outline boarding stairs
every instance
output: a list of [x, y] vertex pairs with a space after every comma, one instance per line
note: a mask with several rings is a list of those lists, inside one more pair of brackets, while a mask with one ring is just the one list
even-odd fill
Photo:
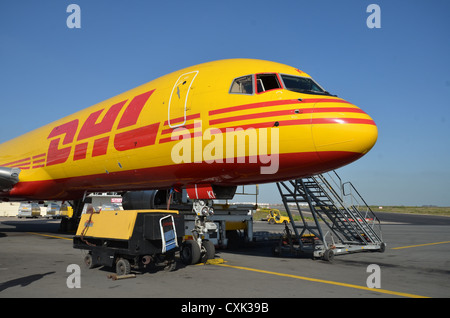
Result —
[[[289, 181], [280, 182], [276, 183], [284, 205], [290, 219], [290, 228], [286, 224], [285, 236], [274, 251], [278, 254], [286, 250], [297, 253], [312, 253], [313, 258], [321, 258], [332, 261], [335, 255], [366, 251], [384, 251], [385, 247], [382, 237], [380, 222], [373, 212], [353, 185], [349, 182], [343, 183], [337, 172], [333, 171], [328, 173]], [[300, 216], [300, 220], [294, 217], [297, 211]], [[306, 206], [310, 210], [308, 214]], [[312, 218], [308, 218], [310, 212]]]

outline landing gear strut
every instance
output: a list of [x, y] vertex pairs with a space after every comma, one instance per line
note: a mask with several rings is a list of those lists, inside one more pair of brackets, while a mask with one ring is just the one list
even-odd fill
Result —
[[217, 227], [214, 222], [207, 220], [207, 217], [214, 214], [214, 210], [203, 200], [194, 200], [193, 207], [193, 211], [196, 215], [194, 228], [192, 231], [193, 240], [188, 240], [183, 243], [180, 255], [184, 264], [191, 265], [200, 262], [204, 263], [209, 259], [213, 259], [215, 256], [215, 247], [213, 243], [203, 237], [208, 233], [217, 231]]

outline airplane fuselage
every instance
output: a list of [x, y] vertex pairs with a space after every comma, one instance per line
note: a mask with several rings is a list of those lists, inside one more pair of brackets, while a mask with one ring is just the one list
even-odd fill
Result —
[[377, 127], [369, 115], [351, 103], [327, 93], [305, 73], [293, 67], [273, 62], [245, 59], [232, 59], [201, 64], [169, 74], [4, 143], [0, 145], [0, 167], [21, 169], [17, 181], [11, 188], [3, 189], [0, 199], [67, 200], [81, 198], [86, 191], [101, 192], [152, 189], [182, 188], [194, 184], [210, 184], [228, 186], [273, 182], [307, 176], [335, 169], [358, 159], [372, 148], [377, 138]]

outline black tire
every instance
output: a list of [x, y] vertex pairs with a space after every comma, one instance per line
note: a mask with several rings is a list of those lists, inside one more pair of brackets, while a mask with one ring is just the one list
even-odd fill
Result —
[[208, 259], [214, 259], [215, 257], [215, 247], [213, 243], [211, 241], [207, 240], [203, 240], [202, 243], [202, 251], [201, 262], [205, 264]]
[[84, 263], [86, 267], [86, 268], [91, 269], [95, 267], [95, 265], [93, 263], [92, 253], [91, 255], [90, 253], [88, 254], [84, 257]]
[[330, 262], [330, 263], [333, 262], [334, 258], [334, 253], [332, 249], [329, 249], [325, 251], [323, 255], [323, 260]]
[[186, 265], [190, 265], [197, 264], [200, 260], [201, 253], [200, 248], [196, 242], [192, 240], [186, 240], [182, 245], [181, 252], [180, 250], [180, 255], [182, 262]]
[[277, 257], [280, 257], [281, 255], [281, 245], [282, 244], [278, 243], [272, 247], [272, 254]]
[[117, 261], [116, 266], [116, 272], [118, 276], [126, 275], [130, 274], [131, 270], [131, 266], [129, 261], [127, 259], [121, 258]]

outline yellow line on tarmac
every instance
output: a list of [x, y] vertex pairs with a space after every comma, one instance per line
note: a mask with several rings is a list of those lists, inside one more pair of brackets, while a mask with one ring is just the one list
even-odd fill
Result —
[[396, 249], [400, 249], [416, 247], [427, 246], [432, 245], [443, 244], [450, 243], [450, 241], [443, 241], [445, 242], [441, 242], [431, 243], [423, 244], [407, 246], [393, 248], [391, 248], [395, 250]]
[[30, 234], [32, 234], [42, 236], [55, 238], [67, 240], [72, 240], [72, 238], [63, 237], [51, 235], [44, 234], [32, 232], [27, 232]]
[[350, 284], [331, 281], [300, 276], [262, 270], [245, 267], [229, 265], [227, 264], [217, 264], [215, 265], [220, 266], [238, 269], [250, 271], [267, 274], [298, 279], [307, 281], [316, 282], [339, 286], [352, 288], [369, 291], [387, 294], [413, 298], [429, 298], [429, 297], [417, 295], [406, 293], [397, 292], [383, 289], [374, 288], [370, 288], [362, 286]]

